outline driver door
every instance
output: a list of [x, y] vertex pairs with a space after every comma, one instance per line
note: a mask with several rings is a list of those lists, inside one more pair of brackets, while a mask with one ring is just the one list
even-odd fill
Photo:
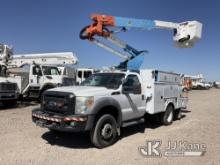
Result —
[[30, 72], [30, 85], [33, 86], [38, 86], [40, 87], [41, 82], [42, 84], [43, 79], [43, 75], [42, 70], [40, 66], [41, 65], [32, 65]]
[[138, 118], [143, 116], [145, 112], [145, 101], [142, 95], [141, 86], [141, 84], [137, 75], [128, 75], [122, 87], [122, 97], [123, 101], [120, 103], [122, 108], [123, 116], [123, 120], [128, 120]]

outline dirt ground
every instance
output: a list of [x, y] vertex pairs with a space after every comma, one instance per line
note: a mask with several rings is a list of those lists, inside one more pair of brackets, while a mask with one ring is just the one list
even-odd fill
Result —
[[[24, 165], [37, 164], [41, 165], [70, 164], [115, 164], [127, 164], [153, 164], [157, 165], [178, 164], [193, 164], [220, 165], [220, 89], [211, 89], [209, 90], [193, 91], [189, 92], [189, 102], [187, 110], [183, 114], [184, 116], [181, 120], [175, 121], [169, 126], [163, 126], [152, 123], [138, 125], [122, 129], [122, 136], [118, 142], [112, 146], [104, 149], [100, 149], [94, 148], [90, 142], [87, 134], [67, 134], [67, 133], [56, 135], [46, 129], [38, 127], [31, 121], [31, 110], [40, 105], [34, 104], [23, 104], [16, 108], [4, 109], [1, 106], [0, 115], [0, 165], [9, 165], [20, 164]], [[205, 144], [206, 151], [203, 157], [168, 157], [163, 155], [165, 148], [168, 144], [168, 141], [186, 141], [190, 143], [196, 143]], [[148, 157], [141, 155], [138, 148], [145, 145], [148, 140], [159, 140], [163, 143], [160, 147], [162, 155], [161, 157]]]

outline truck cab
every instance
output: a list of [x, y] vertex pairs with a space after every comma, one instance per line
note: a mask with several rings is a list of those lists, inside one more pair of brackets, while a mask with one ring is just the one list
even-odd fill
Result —
[[94, 69], [90, 68], [77, 68], [76, 81], [77, 84], [81, 84], [84, 80], [91, 76], [95, 71]]
[[[36, 64], [25, 64], [18, 68], [14, 67], [9, 69], [10, 73], [10, 76], [14, 78], [14, 79], [18, 85], [19, 93], [24, 97], [39, 98], [41, 95], [45, 90], [59, 86], [65, 86], [74, 85], [75, 83], [74, 72], [75, 74], [74, 68], [69, 69], [65, 66], [48, 65]], [[72, 76], [69, 75], [70, 71]]]
[[175, 116], [179, 118], [181, 112], [180, 108], [186, 108], [187, 99], [182, 96], [181, 82], [179, 74], [154, 70], [149, 70], [145, 69], [137, 72], [129, 71], [114, 70], [103, 72], [93, 74], [78, 86], [53, 88], [44, 92], [41, 104], [41, 108], [33, 110], [32, 115], [33, 122], [42, 127], [46, 127], [54, 131], [59, 131], [80, 132], [89, 131], [91, 140], [96, 147], [101, 148], [111, 145], [116, 141], [118, 135], [120, 135], [120, 128], [135, 124], [143, 121], [147, 115], [156, 114], [160, 117], [161, 122], [165, 125], [171, 124]]

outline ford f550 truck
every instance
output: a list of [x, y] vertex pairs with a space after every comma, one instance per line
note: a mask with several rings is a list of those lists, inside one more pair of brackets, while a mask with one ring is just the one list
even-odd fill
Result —
[[146, 115], [153, 114], [158, 114], [161, 122], [165, 125], [170, 125], [172, 122], [174, 117], [180, 118], [182, 108], [186, 108], [187, 100], [182, 94], [181, 79], [180, 74], [155, 70], [141, 70], [138, 72], [114, 70], [111, 71], [96, 73], [88, 78], [79, 86], [65, 87], [61, 87], [50, 89], [44, 92], [41, 104], [41, 108], [32, 110], [32, 119], [34, 123], [39, 126], [48, 128], [53, 131], [58, 131], [81, 132], [89, 131], [92, 143], [98, 148], [102, 148], [111, 145], [115, 142], [120, 134], [120, 128], [132, 124], [137, 123], [144, 119]]

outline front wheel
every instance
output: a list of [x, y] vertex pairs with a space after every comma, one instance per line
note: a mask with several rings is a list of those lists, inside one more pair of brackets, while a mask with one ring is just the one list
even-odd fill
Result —
[[111, 145], [115, 143], [117, 139], [117, 124], [115, 119], [112, 115], [108, 114], [105, 114], [99, 118], [90, 134], [90, 138], [92, 143], [98, 148], [103, 148]]

